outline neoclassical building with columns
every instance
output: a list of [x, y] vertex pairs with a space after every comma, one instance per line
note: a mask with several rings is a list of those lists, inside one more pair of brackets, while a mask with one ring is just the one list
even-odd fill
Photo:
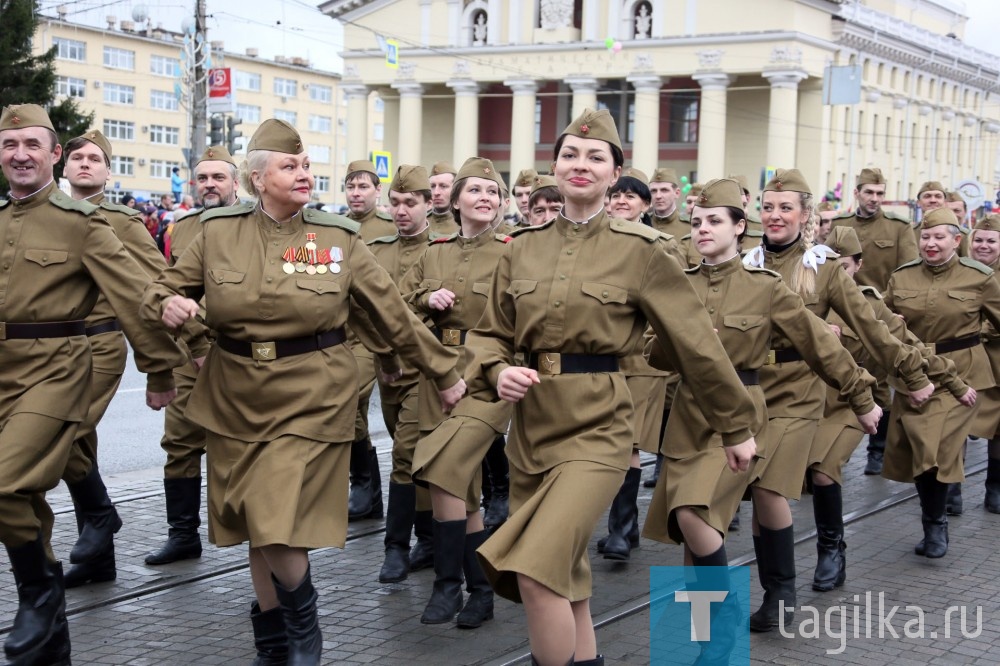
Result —
[[[693, 180], [741, 173], [755, 185], [768, 168], [799, 167], [819, 194], [843, 182], [847, 192], [863, 166], [878, 166], [887, 176], [890, 200], [912, 197], [922, 181], [978, 179], [992, 192], [997, 186], [997, 155], [1000, 132], [1000, 58], [964, 44], [965, 4], [952, 0], [398, 0], [328, 0], [319, 9], [344, 24], [345, 45], [342, 89], [348, 97], [348, 153], [352, 159], [369, 153], [367, 102], [372, 94], [382, 98], [385, 111], [384, 144], [396, 163], [430, 164], [440, 159], [459, 163], [472, 154], [489, 157], [506, 173], [529, 167], [547, 171], [557, 133], [585, 107], [607, 107], [618, 122], [628, 162], [649, 173], [657, 164], [672, 166]], [[824, 104], [824, 74], [828, 66], [859, 66], [861, 96], [856, 104]], [[398, 44], [398, 66], [387, 65], [386, 44]]]

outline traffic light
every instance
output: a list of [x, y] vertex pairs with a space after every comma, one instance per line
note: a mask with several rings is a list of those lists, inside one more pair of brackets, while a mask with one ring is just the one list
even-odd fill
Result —
[[213, 115], [210, 120], [210, 145], [220, 145], [224, 143], [224, 133], [223, 135], [224, 124], [223, 117], [219, 115]]
[[230, 154], [234, 154], [237, 152], [236, 139], [243, 136], [242, 132], [235, 130], [235, 126], [242, 124], [242, 119], [229, 116], [226, 120], [227, 130], [227, 147]]

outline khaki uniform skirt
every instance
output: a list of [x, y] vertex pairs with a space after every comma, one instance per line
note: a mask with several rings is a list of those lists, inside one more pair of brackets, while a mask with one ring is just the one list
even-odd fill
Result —
[[660, 447], [660, 435], [667, 389], [668, 378], [659, 376], [631, 376], [626, 378], [626, 382], [632, 397], [635, 415], [634, 419], [634, 447], [648, 453], [656, 454]]
[[759, 477], [752, 485], [777, 493], [790, 500], [798, 500], [801, 495], [803, 479], [809, 462], [811, 447], [819, 422], [813, 419], [789, 417], [777, 417], [769, 419], [767, 427], [757, 441], [760, 459], [754, 473]]
[[483, 421], [470, 416], [452, 416], [418, 441], [413, 459], [413, 482], [420, 486], [435, 485], [454, 497], [464, 498], [467, 513], [479, 510], [482, 481], [482, 461], [497, 435], [495, 429]]
[[347, 529], [347, 505], [350, 444], [319, 442], [292, 435], [282, 436], [270, 442], [245, 442], [208, 432], [207, 436], [209, 540], [219, 547], [236, 545], [249, 541], [251, 548], [279, 544], [297, 548], [344, 547]]
[[843, 485], [843, 468], [865, 436], [856, 417], [847, 404], [839, 400], [837, 390], [828, 387], [826, 414], [819, 423], [811, 448], [808, 463], [809, 467], [828, 476], [837, 484]]
[[955, 483], [964, 481], [964, 446], [972, 424], [980, 407], [979, 403], [970, 408], [963, 405], [948, 391], [938, 391], [918, 409], [910, 405], [907, 397], [898, 392], [894, 395], [884, 457], [883, 476], [894, 481], [909, 483], [922, 473], [937, 467], [937, 480], [944, 483]]
[[1000, 387], [991, 387], [977, 392], [977, 413], [970, 427], [970, 432], [972, 436], [990, 439], [1000, 437]]

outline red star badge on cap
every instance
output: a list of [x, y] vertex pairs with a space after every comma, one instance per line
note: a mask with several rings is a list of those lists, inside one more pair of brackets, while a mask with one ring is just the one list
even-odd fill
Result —
[[491, 173], [491, 169], [489, 168], [483, 168], [484, 174], [488, 175]]
[[589, 126], [586, 124], [582, 124], [580, 127], [580, 131], [584, 134], [588, 134], [590, 130]]
[[214, 157], [214, 151], [210, 149], [207, 152], [208, 157], [210, 158]]
[[14, 124], [19, 124], [21, 121], [21, 119], [17, 116], [16, 115], [12, 117], [11, 122]]
[[783, 184], [780, 180], [775, 183], [775, 187], [777, 190], [781, 190], [783, 188]]
[[707, 196], [704, 194], [702, 194], [699, 199], [699, 203], [701, 204], [705, 204], [709, 201], [708, 200]]

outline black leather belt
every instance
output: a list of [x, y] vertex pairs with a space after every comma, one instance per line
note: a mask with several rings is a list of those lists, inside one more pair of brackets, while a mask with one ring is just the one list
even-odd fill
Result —
[[568, 354], [552, 352], [540, 352], [528, 354], [528, 367], [535, 370], [544, 375], [574, 374], [587, 373], [607, 373], [619, 371], [618, 357], [613, 355]]
[[936, 354], [952, 352], [975, 347], [982, 343], [982, 339], [980, 334], [972, 334], [964, 337], [941, 341], [934, 344], [934, 349]]
[[460, 346], [465, 344], [467, 335], [467, 330], [451, 329], [441, 329], [434, 326], [433, 331], [435, 335], [442, 344], [446, 346]]
[[787, 363], [805, 360], [796, 349], [783, 349], [781, 350], [770, 350], [768, 357], [767, 364]]
[[111, 332], [117, 332], [122, 330], [120, 323], [116, 318], [112, 320], [101, 324], [99, 324], [85, 328], [85, 334], [89, 337]]
[[317, 351], [346, 342], [346, 333], [343, 327], [329, 331], [314, 335], [275, 341], [259, 342], [248, 342], [233, 339], [219, 333], [215, 343], [222, 349], [230, 353], [262, 361], [270, 361], [280, 358]]
[[55, 338], [79, 336], [85, 335], [86, 328], [84, 320], [76, 320], [72, 321], [28, 323], [16, 323], [0, 322], [0, 340]]
[[735, 370], [743, 385], [748, 386], [759, 385], [759, 371], [755, 369], [750, 370]]

